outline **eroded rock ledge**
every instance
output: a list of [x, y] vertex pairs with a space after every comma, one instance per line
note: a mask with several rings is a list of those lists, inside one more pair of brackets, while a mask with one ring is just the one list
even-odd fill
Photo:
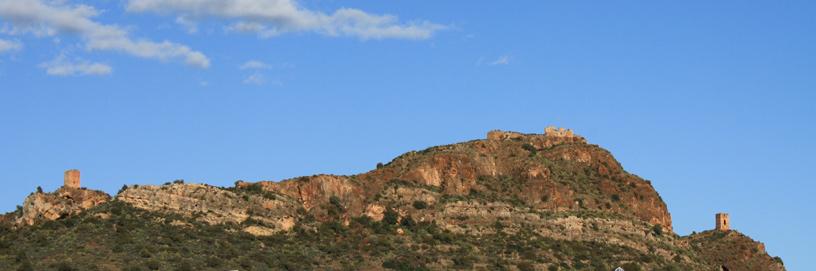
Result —
[[285, 195], [269, 194], [246, 194], [239, 195], [229, 190], [202, 184], [172, 184], [161, 186], [129, 186], [116, 196], [116, 200], [128, 203], [137, 208], [156, 212], [171, 213], [193, 218], [197, 220], [211, 224], [222, 224], [229, 223], [240, 224], [250, 221], [259, 224], [246, 227], [248, 232], [266, 235], [281, 231], [287, 231], [294, 226], [296, 213], [301, 204]]
[[65, 186], [52, 193], [46, 193], [39, 191], [33, 193], [26, 198], [22, 207], [22, 214], [17, 218], [16, 223], [20, 225], [32, 225], [41, 221], [46, 221], [55, 220], [69, 216], [78, 214], [87, 209], [91, 208], [109, 201], [111, 198], [108, 194], [101, 191], [89, 190], [81, 188], [65, 187]]

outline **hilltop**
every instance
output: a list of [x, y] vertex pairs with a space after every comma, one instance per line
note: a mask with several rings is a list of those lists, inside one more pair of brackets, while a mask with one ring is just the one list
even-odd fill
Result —
[[173, 181], [160, 186], [127, 185], [114, 196], [80, 187], [78, 171], [66, 171], [65, 186], [52, 193], [34, 191], [18, 210], [0, 218], [0, 269], [5, 270], [303, 270], [612, 270], [617, 267], [630, 270], [785, 270], [780, 258], [767, 255], [764, 245], [732, 229], [718, 218], [718, 229], [682, 237], [673, 232], [671, 216], [665, 203], [650, 182], [626, 171], [611, 153], [569, 130], [549, 128], [542, 135], [491, 130], [484, 139], [408, 152], [366, 173], [351, 176], [315, 175], [278, 181], [238, 182], [231, 188]]

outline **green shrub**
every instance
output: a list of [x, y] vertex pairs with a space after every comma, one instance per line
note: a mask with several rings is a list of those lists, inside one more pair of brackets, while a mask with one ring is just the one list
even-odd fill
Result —
[[535, 156], [538, 150], [532, 145], [528, 143], [526, 143], [522, 145], [522, 148], [527, 151], [530, 152], [530, 156]]
[[209, 267], [213, 268], [221, 266], [223, 262], [222, 259], [219, 258], [214, 256], [210, 256], [205, 260], [205, 264]]
[[161, 266], [159, 262], [154, 260], [153, 260], [146, 262], [146, 267], [150, 270], [159, 270]]
[[428, 205], [425, 201], [417, 200], [413, 202], [413, 207], [416, 209], [425, 209], [429, 206]]
[[629, 262], [631, 263], [626, 263], [620, 266], [620, 267], [626, 271], [641, 271], [642, 269], [638, 264]]
[[16, 254], [15, 258], [15, 262], [19, 263], [22, 262], [27, 262], [28, 260], [28, 259], [27, 255], [25, 251], [20, 251]]
[[25, 261], [18, 267], [17, 271], [34, 271], [34, 269], [30, 262], [26, 261]]
[[153, 255], [146, 249], [142, 249], [141, 251], [140, 249], [139, 255], [143, 258], [149, 258]]
[[412, 261], [409, 257], [401, 257], [399, 258], [389, 259], [383, 262], [382, 265], [383, 268], [402, 271], [411, 271], [428, 270], [423, 266], [425, 265], [416, 261]]
[[414, 229], [414, 228], [416, 225], [416, 223], [414, 219], [410, 216], [406, 216], [400, 221], [400, 225], [408, 229]]
[[655, 224], [652, 228], [653, 233], [658, 236], [661, 236], [663, 233], [663, 227], [659, 224]]
[[59, 271], [77, 271], [77, 269], [73, 268], [70, 264], [65, 262], [62, 262], [56, 265], [56, 270]]
[[389, 207], [389, 209], [388, 207], [384, 213], [384, 214], [382, 222], [388, 225], [396, 225], [399, 219], [399, 215], [396, 211]]
[[329, 199], [330, 206], [328, 208], [328, 215], [333, 218], [338, 219], [340, 218], [345, 211], [345, 209], [339, 197], [335, 196], [331, 196]]
[[522, 262], [517, 265], [517, 268], [521, 271], [534, 271], [536, 270], [533, 264], [528, 262]]
[[679, 266], [675, 264], [670, 264], [655, 270], [658, 271], [680, 271], [685, 270]]
[[456, 256], [453, 258], [454, 266], [455, 268], [462, 269], [469, 269], [467, 270], [473, 269], [474, 262], [475, 260], [473, 256], [469, 255], [458, 255], [460, 256]]
[[184, 261], [177, 266], [175, 270], [178, 271], [192, 271], [194, 270], [192, 266], [193, 265], [186, 261]]

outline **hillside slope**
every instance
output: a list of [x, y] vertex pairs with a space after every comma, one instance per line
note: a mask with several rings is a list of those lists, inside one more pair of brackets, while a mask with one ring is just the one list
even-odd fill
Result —
[[280, 181], [236, 182], [235, 187], [223, 188], [177, 181], [160, 186], [126, 186], [111, 200], [95, 201], [93, 205], [72, 203], [70, 198], [60, 197], [61, 206], [87, 206], [54, 216], [42, 216], [37, 213], [52, 213], [49, 193], [33, 193], [26, 202], [34, 197], [42, 202], [3, 216], [0, 237], [0, 270], [43, 270], [51, 269], [104, 270], [388, 270], [611, 270], [617, 267], [635, 270], [785, 270], [780, 259], [768, 256], [762, 245], [735, 231], [709, 232], [683, 237], [673, 234], [669, 209], [649, 182], [625, 171], [609, 152], [564, 129], [547, 129], [544, 135], [493, 131], [484, 139], [409, 152], [369, 172], [350, 176], [318, 175]]

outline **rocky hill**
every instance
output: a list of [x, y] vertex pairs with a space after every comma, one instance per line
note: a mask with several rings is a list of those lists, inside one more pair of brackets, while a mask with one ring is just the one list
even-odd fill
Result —
[[[785, 270], [781, 259], [768, 256], [763, 245], [733, 230], [710, 231], [685, 237], [676, 235], [665, 203], [649, 182], [625, 171], [609, 152], [566, 129], [547, 128], [544, 134], [491, 131], [484, 139], [408, 152], [366, 173], [348, 176], [318, 175], [279, 181], [237, 182], [234, 187], [225, 188], [174, 181], [161, 186], [125, 186], [113, 199], [101, 192], [66, 186], [53, 193], [33, 193], [19, 210], [0, 218], [0, 270], [389, 270], [612, 270], [620, 266], [625, 270]], [[66, 179], [66, 185], [77, 186], [79, 181]]]

